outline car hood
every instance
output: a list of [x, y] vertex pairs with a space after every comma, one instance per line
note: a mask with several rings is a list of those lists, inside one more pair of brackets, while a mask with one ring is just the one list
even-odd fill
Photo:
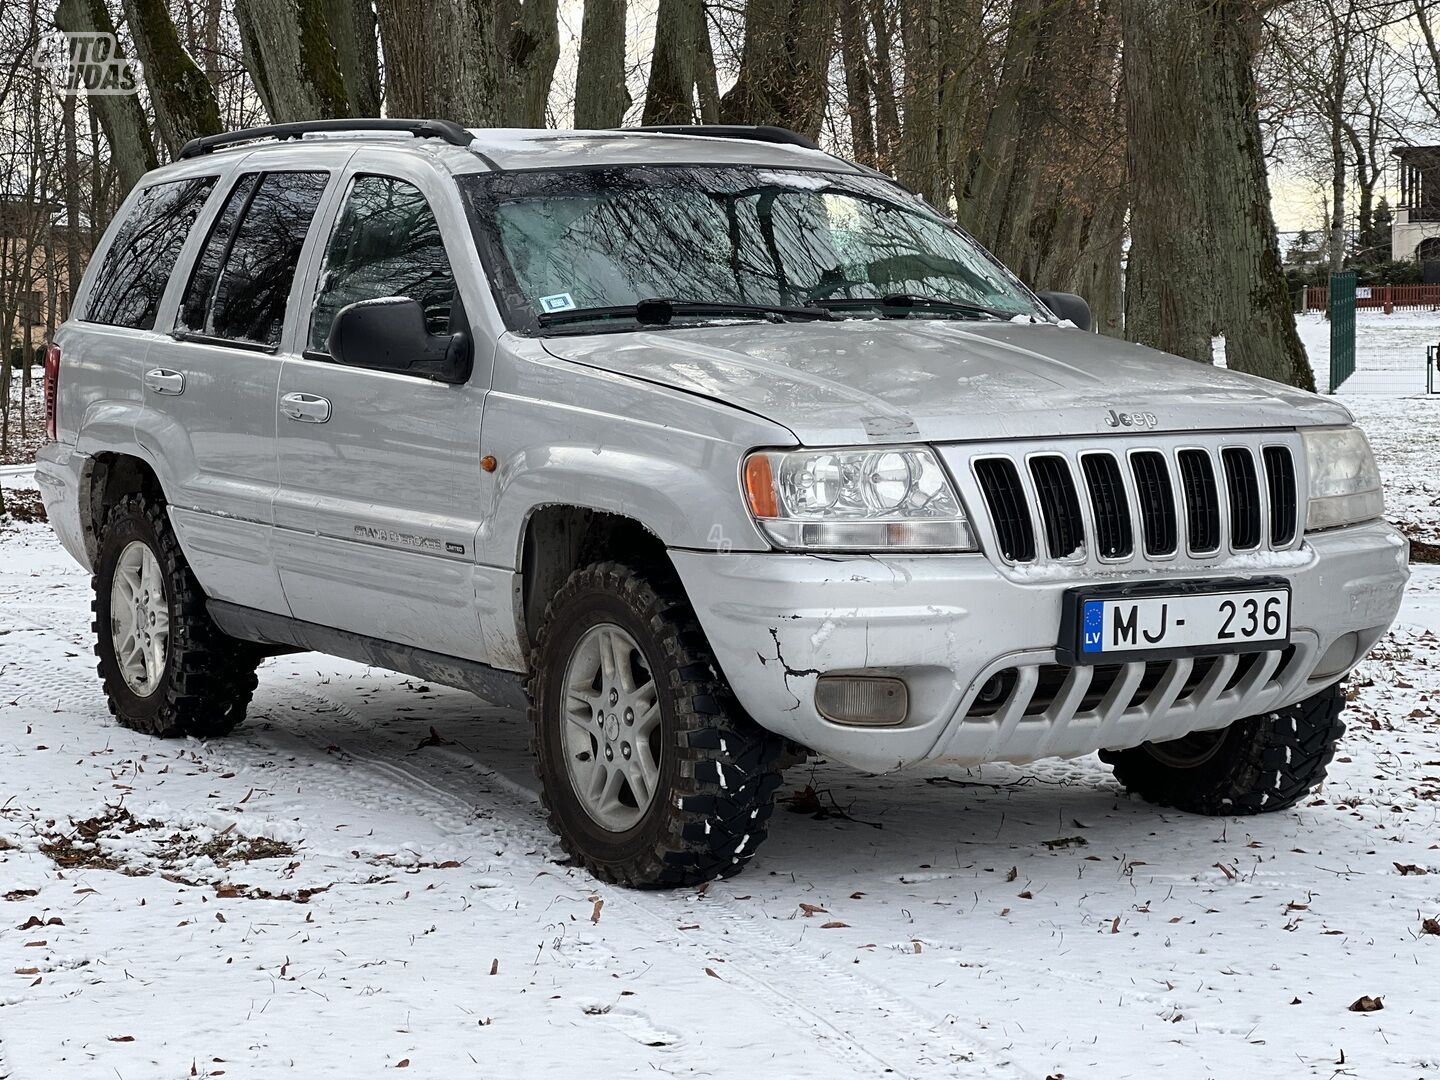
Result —
[[707, 397], [783, 424], [805, 445], [916, 441], [945, 442], [1073, 434], [1280, 427], [1350, 422], [1349, 413], [1335, 401], [1273, 382], [1189, 361], [1116, 339], [1049, 324], [979, 323], [933, 320], [848, 319], [831, 323], [733, 324], [639, 332], [545, 337], [544, 348], [559, 358]]

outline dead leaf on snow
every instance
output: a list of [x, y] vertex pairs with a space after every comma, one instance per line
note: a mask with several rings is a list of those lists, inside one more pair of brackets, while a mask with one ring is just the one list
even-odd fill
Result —
[[1440, 936], [1440, 919], [1433, 917], [1427, 917], [1422, 920], [1421, 929], [1421, 934]]
[[799, 905], [804, 917], [808, 918], [818, 913], [828, 913], [827, 909], [821, 906], [801, 902]]
[[30, 976], [35, 975], [39, 973], [39, 967], [23, 967], [15, 969], [15, 974], [19, 975]]
[[598, 924], [605, 901], [601, 898], [597, 898], [594, 903], [591, 918], [592, 925]]
[[1359, 998], [1348, 1007], [1349, 1012], [1370, 1012], [1379, 1011], [1384, 1008], [1383, 999], [1377, 996], [1372, 997], [1367, 995]]
[[410, 1065], [410, 1059], [405, 1058], [396, 1063], [395, 1068], [408, 1068]]
[[1428, 874], [1428, 869], [1415, 864], [1403, 864], [1395, 861], [1394, 865], [1396, 869], [1402, 876], [1417, 875], [1424, 875]]
[[489, 974], [493, 976], [498, 974], [498, 958], [493, 959]]
[[130, 1035], [125, 1035], [123, 1036], [114, 1036], [108, 1037], [108, 1041], [119, 1043], [131, 1043], [135, 1041], [135, 1037]]
[[[824, 923], [821, 927], [822, 929], [845, 928], [850, 925], [842, 921], [835, 920]], [[1440, 933], [1440, 929], [1435, 932]]]
[[704, 971], [706, 975], [713, 978], [720, 979], [720, 977], [711, 967], [705, 967]]
[[1121, 917], [1115, 916], [1111, 925], [1110, 934], [1119, 934], [1120, 918]]
[[1051, 850], [1056, 850], [1074, 846], [1088, 846], [1088, 841], [1084, 837], [1076, 836], [1070, 837], [1063, 837], [1042, 842], [1045, 847]]
[[1008, 882], [1014, 882], [1018, 876], [1018, 867], [1014, 866], [1008, 871], [1005, 880]]

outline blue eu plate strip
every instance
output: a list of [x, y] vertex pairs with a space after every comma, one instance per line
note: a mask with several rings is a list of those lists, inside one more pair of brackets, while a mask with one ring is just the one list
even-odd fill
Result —
[[1084, 602], [1083, 608], [1082, 651], [1088, 653], [1103, 652], [1103, 643], [1104, 603], [1098, 599]]

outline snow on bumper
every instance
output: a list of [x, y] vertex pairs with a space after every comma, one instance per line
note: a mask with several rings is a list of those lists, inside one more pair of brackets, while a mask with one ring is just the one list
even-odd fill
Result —
[[[1225, 726], [1237, 719], [1299, 700], [1335, 681], [1367, 652], [1395, 618], [1408, 573], [1406, 541], [1392, 528], [1379, 522], [1310, 536], [1278, 566], [1219, 565], [1204, 572], [1129, 574], [1105, 581], [1251, 576], [1284, 577], [1292, 585], [1292, 647], [1283, 651], [1071, 669], [1055, 657], [1065, 590], [1097, 582], [1071, 579], [1010, 580], [980, 555], [861, 556], [672, 552], [672, 558], [725, 674], [742, 706], [762, 725], [827, 756], [870, 771], [887, 771], [935, 759], [967, 763], [1088, 754]], [[898, 676], [908, 685], [909, 713], [900, 727], [862, 728], [834, 723], [819, 714], [813, 701], [817, 676], [834, 672]], [[1316, 670], [1337, 640], [1353, 632], [1357, 651], [1338, 670]], [[1003, 691], [997, 702], [979, 700], [986, 683]]]

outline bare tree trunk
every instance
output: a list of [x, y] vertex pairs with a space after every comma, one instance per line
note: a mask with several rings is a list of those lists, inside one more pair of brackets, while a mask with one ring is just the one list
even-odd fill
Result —
[[343, 76], [350, 115], [358, 117], [375, 117], [380, 115], [381, 93], [376, 16], [372, 3], [367, 0], [320, 0], [320, 9], [334, 48], [339, 69]]
[[[377, 0], [378, 23], [386, 62], [386, 106], [390, 117], [448, 117], [473, 126], [493, 126], [504, 122], [499, 59], [496, 38], [496, 11], [490, 0]], [[446, 42], [446, 48], [436, 49], [435, 42]]]
[[1206, 144], [1198, 127], [1212, 118], [1203, 116], [1194, 5], [1205, 0], [1123, 0], [1124, 59], [1127, 94], [1127, 141], [1132, 205], [1125, 303], [1126, 338], [1203, 363], [1212, 363], [1210, 281]]
[[585, 0], [575, 88], [575, 128], [615, 128], [621, 126], [631, 102], [626, 83], [625, 58], [626, 34], [626, 0]]
[[942, 167], [940, 109], [940, 0], [901, 0], [900, 23], [905, 74], [903, 97], [904, 113], [897, 175], [902, 181], [921, 193], [933, 205], [943, 207], [946, 202], [946, 183]]
[[660, 0], [657, 15], [653, 53], [642, 120], [644, 124], [692, 124], [695, 118], [695, 90], [697, 78], [698, 44], [702, 35], [708, 36], [701, 0]]
[[1259, 9], [1253, 0], [1201, 0], [1209, 34], [1201, 55], [1206, 67], [1205, 110], [1211, 121], [1208, 128], [1215, 264], [1214, 291], [1217, 321], [1227, 340], [1227, 367], [1314, 391], [1314, 377], [1295, 325], [1275, 229], [1256, 99], [1254, 62], [1261, 31]]
[[124, 0], [123, 5], [150, 95], [162, 141], [173, 158], [188, 140], [222, 131], [222, 125], [213, 88], [182, 45], [164, 0]]
[[548, 97], [559, 55], [559, 36], [556, 0], [497, 0], [495, 19], [497, 50], [500, 61], [504, 100], [502, 111], [507, 124], [525, 127], [545, 127]]
[[1208, 363], [1212, 328], [1226, 335], [1229, 367], [1313, 390], [1313, 378], [1295, 329], [1274, 226], [1256, 102], [1254, 63], [1260, 29], [1260, 9], [1255, 0], [1124, 0], [1126, 85], [1129, 110], [1129, 156], [1133, 200], [1125, 328], [1129, 338]]
[[[99, 95], [86, 100], [93, 126], [97, 121], [109, 146], [119, 182], [128, 192], [144, 173], [157, 166], [156, 153], [139, 99], [134, 95]], [[115, 26], [102, 0], [61, 0], [54, 16], [57, 26], [65, 32], [115, 35]], [[99, 206], [92, 206], [92, 217], [98, 217]], [[93, 189], [98, 196], [99, 189], [97, 184]], [[98, 151], [92, 160], [99, 161]]]
[[893, 60], [893, 33], [884, 0], [869, 0], [871, 7], [870, 21], [875, 41], [872, 69], [872, 82], [876, 104], [876, 168], [893, 175], [900, 152], [901, 128]]
[[1329, 225], [1329, 264], [1331, 272], [1339, 272], [1344, 266], [1346, 243], [1345, 216], [1348, 178], [1343, 129], [1338, 114], [1331, 117], [1330, 130], [1330, 143], [1332, 163], [1331, 188], [1331, 217]]
[[62, 319], [68, 318], [73, 304], [74, 294], [82, 273], [82, 252], [80, 242], [80, 192], [78, 155], [75, 123], [76, 99], [72, 94], [62, 99], [62, 128], [64, 144], [64, 167], [63, 186], [66, 210], [66, 284], [61, 314]]
[[322, 0], [236, 0], [235, 12], [246, 70], [272, 122], [284, 123], [313, 118], [343, 117], [349, 114], [349, 95], [326, 21]]
[[828, 88], [828, 67], [834, 52], [836, 0], [748, 0], [745, 11], [745, 29], [740, 66], [735, 83], [720, 101], [721, 122], [786, 126], [813, 139], [818, 138], [825, 111]]
[[851, 138], [851, 152], [855, 161], [873, 167], [876, 163], [875, 128], [873, 115], [867, 25], [863, 0], [839, 0], [839, 18], [842, 62], [845, 74], [847, 99], [846, 106]]
[[703, 1], [702, 12], [697, 43], [696, 90], [702, 124], [719, 124], [721, 97], [719, 92], [717, 67], [710, 38], [708, 19]]

